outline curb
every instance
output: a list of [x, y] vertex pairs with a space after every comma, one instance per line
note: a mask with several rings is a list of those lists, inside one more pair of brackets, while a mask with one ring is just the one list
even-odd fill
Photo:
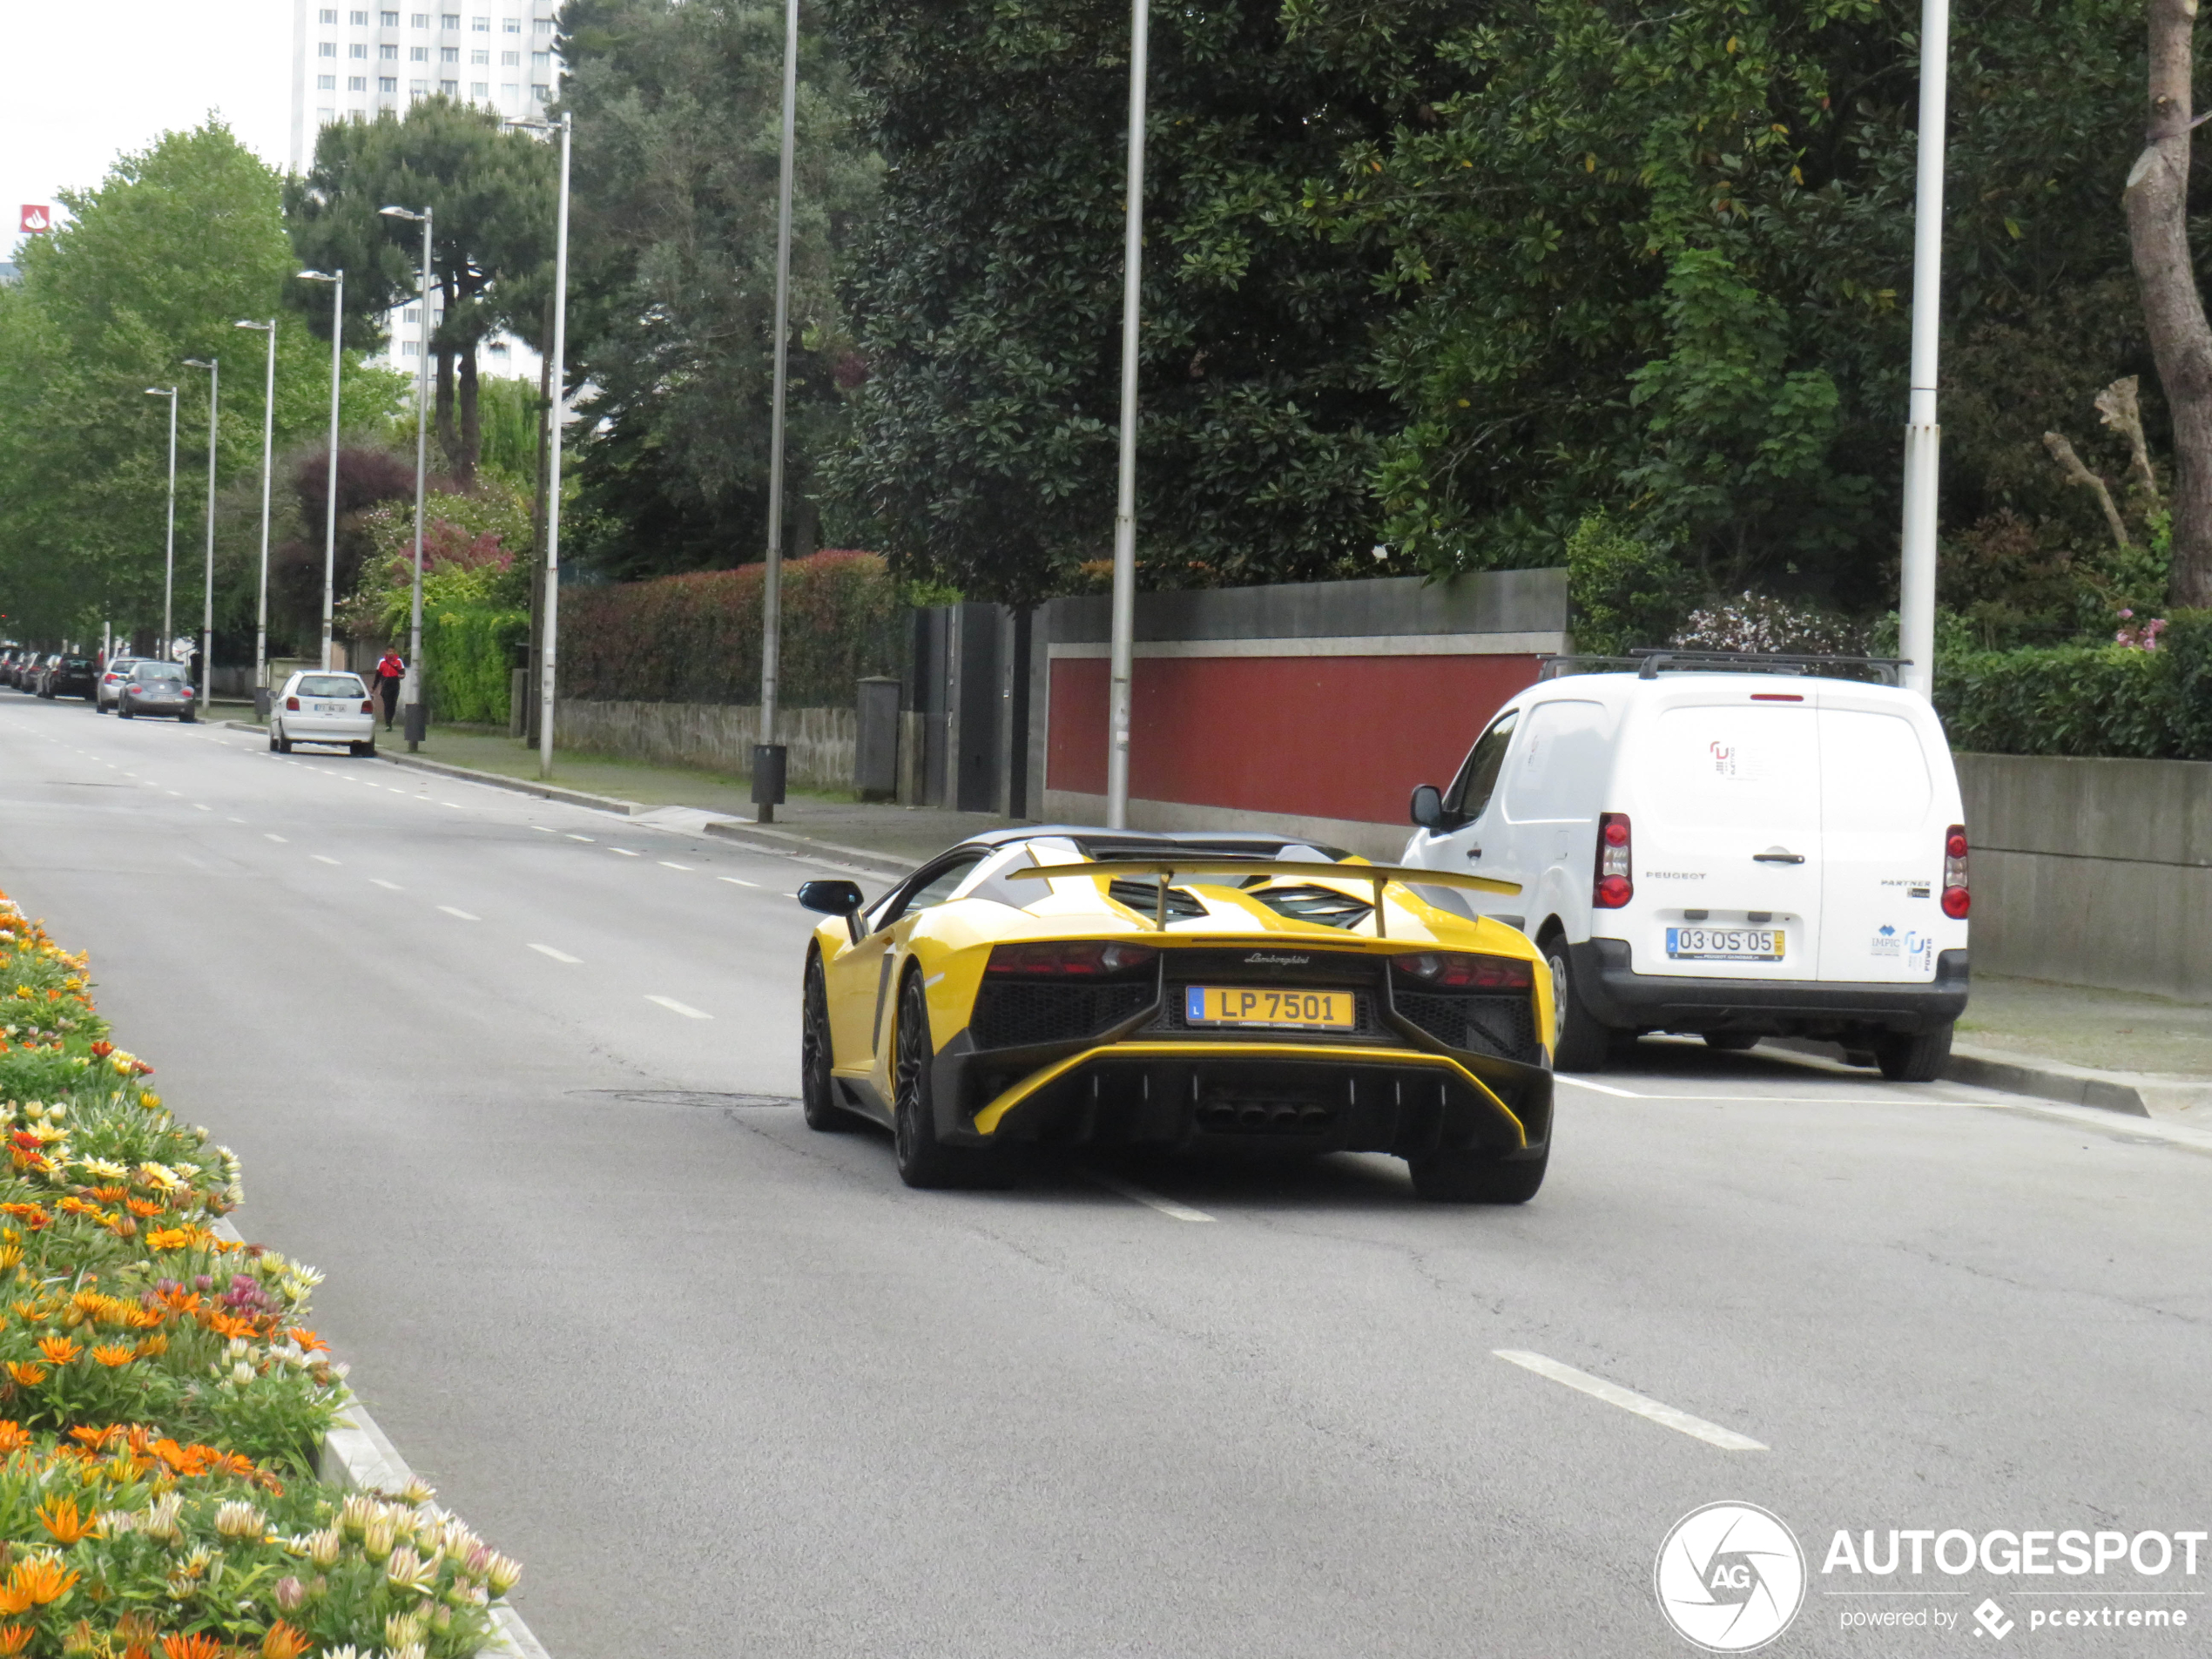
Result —
[[[315, 1473], [324, 1480], [354, 1488], [376, 1487], [395, 1492], [415, 1478], [413, 1471], [357, 1398], [346, 1408], [347, 1415], [327, 1433]], [[550, 1659], [550, 1653], [512, 1606], [504, 1605], [494, 1610], [495, 1632], [480, 1656], [497, 1656], [499, 1659]], [[210, 1231], [225, 1239], [243, 1243], [243, 1237], [227, 1217], [219, 1218]]]
[[641, 811], [640, 804], [542, 782], [523, 779], [404, 754], [388, 753], [380, 749], [375, 759], [406, 768], [424, 771], [507, 791], [630, 817]]
[[[2177, 1119], [2194, 1115], [2198, 1108], [2212, 1108], [2212, 1082], [2101, 1070], [1996, 1050], [1955, 1046], [1941, 1076], [1943, 1081], [2141, 1118]], [[1834, 1061], [1840, 1044], [1808, 1039], [1768, 1038], [1764, 1046]], [[2207, 1110], [2203, 1120], [2212, 1123], [2212, 1110]]]
[[862, 872], [895, 880], [903, 879], [919, 867], [918, 864], [876, 852], [767, 828], [742, 820], [710, 823], [702, 826], [707, 834], [771, 852], [860, 867]]

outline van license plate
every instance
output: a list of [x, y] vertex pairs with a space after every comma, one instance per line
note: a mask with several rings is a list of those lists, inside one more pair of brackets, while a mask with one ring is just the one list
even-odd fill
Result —
[[1685, 927], [1668, 927], [1666, 934], [1666, 954], [1675, 960], [1780, 961], [1785, 954], [1785, 930], [1779, 929]]
[[1357, 1024], [1354, 996], [1350, 993], [1190, 986], [1185, 990], [1185, 1021], [1190, 1026], [1235, 1026], [1313, 1029], [1351, 1029]]

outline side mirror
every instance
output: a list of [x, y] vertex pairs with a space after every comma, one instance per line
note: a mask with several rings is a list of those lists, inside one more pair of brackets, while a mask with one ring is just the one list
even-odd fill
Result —
[[1410, 806], [1410, 820], [1416, 826], [1433, 833], [1440, 832], [1446, 826], [1447, 816], [1440, 791], [1434, 785], [1424, 784], [1416, 787], [1412, 793]]
[[798, 901], [806, 908], [827, 914], [850, 917], [862, 907], [864, 900], [860, 888], [849, 880], [816, 879], [803, 882], [797, 890]]

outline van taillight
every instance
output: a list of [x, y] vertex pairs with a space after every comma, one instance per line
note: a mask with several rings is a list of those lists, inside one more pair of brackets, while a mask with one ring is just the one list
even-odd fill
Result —
[[1970, 912], [1970, 887], [1968, 866], [1969, 846], [1963, 825], [1953, 825], [1946, 830], [1940, 904], [1945, 914], [1954, 919], [1965, 919]]
[[1628, 814], [1608, 813], [1601, 814], [1599, 820], [1593, 902], [1597, 908], [1617, 908], [1626, 906], [1633, 898], [1630, 826]]

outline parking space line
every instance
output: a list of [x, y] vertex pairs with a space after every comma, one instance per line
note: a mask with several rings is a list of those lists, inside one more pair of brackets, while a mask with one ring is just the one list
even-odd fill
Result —
[[728, 876], [721, 876], [717, 879], [731, 884], [750, 888], [758, 888], [758, 884], [738, 878]]
[[1207, 1213], [1176, 1202], [1109, 1175], [1094, 1170], [1086, 1172], [1094, 1183], [1122, 1196], [1177, 1220], [1198, 1223], [1211, 1223], [1217, 1219]]
[[1760, 1442], [1545, 1356], [1527, 1351], [1495, 1350], [1495, 1357], [1614, 1406], [1728, 1451], [1765, 1451], [1771, 1448]]
[[1556, 1074], [1554, 1082], [1623, 1098], [1638, 1099], [1651, 1097], [1644, 1095], [1608, 1085], [1594, 1082], [1580, 1077], [1563, 1074]]
[[438, 910], [459, 919], [473, 921], [482, 921], [480, 917], [456, 907], [446, 905], [440, 905], [435, 907]]
[[647, 993], [644, 999], [684, 1016], [698, 1020], [711, 1020], [713, 1016], [669, 997]]
[[691, 873], [694, 867], [669, 860], [659, 860], [660, 865], [664, 867], [687, 873]]
[[570, 965], [580, 965], [582, 959], [545, 944], [532, 942], [528, 948], [559, 962]]

